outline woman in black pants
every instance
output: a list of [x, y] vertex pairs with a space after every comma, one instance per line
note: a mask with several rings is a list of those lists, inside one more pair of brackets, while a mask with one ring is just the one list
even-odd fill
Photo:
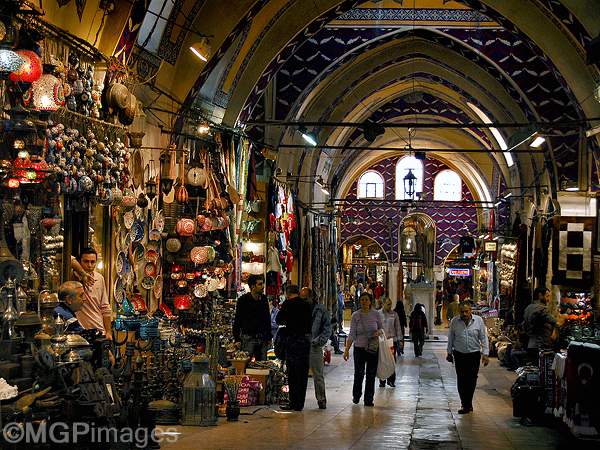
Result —
[[364, 406], [374, 406], [373, 402], [375, 387], [375, 380], [377, 371], [378, 353], [368, 353], [366, 349], [369, 338], [378, 337], [381, 333], [383, 329], [383, 323], [381, 315], [378, 311], [371, 309], [373, 300], [369, 293], [363, 293], [360, 297], [360, 304], [361, 308], [353, 314], [351, 318], [350, 329], [343, 358], [347, 361], [349, 357], [349, 350], [354, 341], [354, 372], [353, 395], [353, 403], [357, 404], [362, 396], [363, 380], [365, 377], [365, 366], [366, 368], [366, 377], [364, 395]]

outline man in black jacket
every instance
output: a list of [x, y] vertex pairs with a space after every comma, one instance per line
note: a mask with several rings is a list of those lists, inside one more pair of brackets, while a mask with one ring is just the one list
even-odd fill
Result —
[[241, 296], [238, 300], [236, 310], [233, 326], [233, 335], [236, 348], [248, 352], [250, 357], [254, 357], [258, 360], [266, 360], [268, 347], [271, 340], [271, 320], [268, 299], [263, 293], [264, 287], [264, 281], [261, 275], [251, 275], [248, 280], [250, 292]]
[[300, 288], [296, 285], [287, 285], [286, 290], [286, 299], [282, 304], [276, 319], [277, 324], [286, 326], [286, 332], [287, 336], [285, 358], [287, 367], [290, 405], [281, 409], [300, 411], [304, 408], [310, 363], [312, 311], [309, 303], [300, 297]]

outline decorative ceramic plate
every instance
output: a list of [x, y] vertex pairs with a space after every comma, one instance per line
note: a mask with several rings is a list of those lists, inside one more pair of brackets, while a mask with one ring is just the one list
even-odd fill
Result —
[[156, 251], [152, 250], [148, 250], [145, 254], [145, 258], [148, 263], [154, 263], [156, 262], [158, 258], [158, 254]]
[[156, 216], [155, 221], [155, 229], [156, 229], [161, 233], [163, 232], [165, 223], [165, 219], [162, 210], [159, 210]]
[[121, 304], [124, 296], [123, 281], [122, 277], [118, 277], [118, 278], [115, 284], [114, 293], [115, 299], [117, 303]]
[[144, 268], [144, 273], [148, 276], [152, 276], [155, 274], [156, 270], [156, 264], [155, 266], [154, 262], [147, 262]]
[[158, 241], [161, 237], [161, 232], [157, 229], [155, 228], [151, 230], [149, 234], [149, 240], [154, 241]]
[[145, 289], [152, 289], [155, 284], [155, 280], [154, 277], [146, 275], [147, 276], [144, 276], [141, 282], [142, 287]]
[[133, 211], [128, 211], [124, 213], [123, 218], [124, 224], [127, 229], [130, 229], [132, 226], [135, 220], [135, 219]]
[[116, 265], [117, 275], [122, 276], [125, 272], [126, 256], [125, 254], [122, 250], [118, 255]]
[[138, 261], [144, 259], [145, 255], [145, 249], [143, 245], [139, 242], [133, 242], [132, 245], [132, 255], [135, 255], [135, 259]]
[[136, 242], [140, 242], [143, 240], [145, 232], [144, 231], [144, 227], [142, 223], [138, 221], [135, 221], [131, 228], [130, 232], [132, 241]]
[[158, 299], [160, 299], [162, 295], [163, 286], [163, 282], [162, 275], [160, 272], [155, 279], [155, 283], [153, 288], [155, 297]]
[[122, 250], [123, 251], [128, 253], [131, 246], [131, 234], [129, 233], [127, 233], [124, 240], [124, 244]]

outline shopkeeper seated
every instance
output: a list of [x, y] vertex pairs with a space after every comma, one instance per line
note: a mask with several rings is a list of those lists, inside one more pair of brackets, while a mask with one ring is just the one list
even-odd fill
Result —
[[84, 290], [83, 286], [80, 282], [74, 281], [68, 281], [59, 286], [58, 293], [59, 305], [54, 308], [54, 318], [60, 316], [66, 325], [65, 334], [78, 333], [84, 330], [74, 313], [81, 310], [85, 301]]

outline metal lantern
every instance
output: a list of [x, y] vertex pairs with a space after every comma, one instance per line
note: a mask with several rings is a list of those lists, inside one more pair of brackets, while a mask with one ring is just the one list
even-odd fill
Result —
[[19, 105], [18, 105], [10, 109], [12, 129], [5, 141], [12, 160], [21, 152], [30, 152], [35, 141], [37, 141], [37, 131], [33, 123], [28, 119], [29, 111]]
[[209, 374], [209, 358], [203, 355], [192, 358], [192, 370], [184, 383], [183, 391], [183, 400], [182, 425], [207, 426], [216, 425], [217, 421], [216, 406], [216, 386]]
[[415, 183], [417, 178], [412, 172], [412, 168], [411, 170], [410, 168], [408, 173], [404, 178], [404, 186], [405, 194], [412, 199], [415, 193]]

